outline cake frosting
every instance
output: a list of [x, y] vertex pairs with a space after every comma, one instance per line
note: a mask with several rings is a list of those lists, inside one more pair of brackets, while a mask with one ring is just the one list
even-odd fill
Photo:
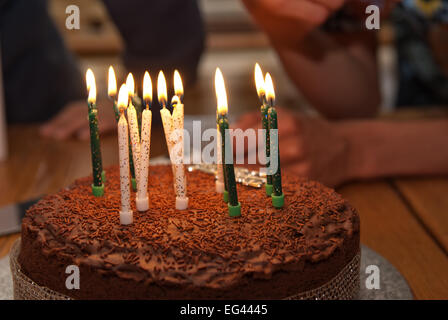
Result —
[[[92, 299], [280, 299], [318, 287], [336, 275], [359, 251], [359, 216], [349, 203], [333, 190], [318, 183], [294, 177], [285, 173], [283, 177], [284, 209], [274, 209], [264, 190], [238, 185], [238, 194], [242, 210], [241, 218], [229, 217], [226, 204], [222, 200], [222, 195], [215, 192], [214, 178], [204, 172], [187, 172], [189, 208], [183, 211], [176, 210], [171, 166], [151, 166], [149, 181], [149, 211], [136, 212], [133, 200], [134, 222], [129, 226], [120, 225], [119, 218], [120, 198], [119, 171], [117, 167], [108, 168], [104, 196], [96, 198], [91, 193], [91, 177], [82, 178], [55, 194], [46, 196], [29, 210], [23, 220], [22, 233], [22, 244], [19, 260], [23, 272], [38, 284], [75, 298]], [[80, 270], [80, 290], [68, 290], [65, 286], [66, 275], [65, 270], [68, 265], [77, 265]]]

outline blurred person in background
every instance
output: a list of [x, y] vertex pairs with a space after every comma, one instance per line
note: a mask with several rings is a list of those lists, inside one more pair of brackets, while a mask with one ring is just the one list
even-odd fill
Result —
[[[365, 7], [370, 4], [378, 4], [382, 9], [382, 16], [389, 16], [395, 24], [399, 71], [399, 88], [397, 105], [413, 106], [448, 105], [448, 68], [443, 69], [432, 50], [430, 38], [433, 29], [444, 25], [444, 33], [448, 37], [448, 1], [434, 0], [393, 0], [377, 1], [333, 0], [243, 0], [256, 22], [269, 38], [291, 79], [315, 109], [320, 113], [321, 117], [308, 117], [283, 109], [279, 110], [279, 138], [282, 166], [290, 172], [317, 180], [331, 186], [336, 186], [350, 180], [391, 176], [448, 174], [448, 119], [399, 121], [372, 119], [378, 112], [380, 101], [376, 60], [376, 32], [367, 30], [365, 26]], [[242, 117], [235, 126], [244, 129], [260, 126], [259, 111]]]
[[[379, 90], [376, 60], [376, 33], [365, 28], [365, 7], [372, 3], [382, 6], [383, 16], [394, 18], [398, 30], [396, 40], [399, 63], [399, 105], [434, 104], [447, 104], [447, 70], [443, 71], [432, 52], [429, 40], [433, 26], [447, 23], [447, 3], [439, 0], [243, 0], [254, 20], [267, 35], [293, 82], [320, 114], [320, 118], [310, 118], [283, 109], [279, 110], [281, 156], [282, 164], [287, 170], [334, 186], [353, 179], [362, 179], [395, 175], [448, 174], [448, 120], [391, 121], [372, 119], [377, 114], [381, 99]], [[8, 122], [49, 121], [42, 127], [41, 134], [61, 139], [75, 135], [81, 138], [88, 138], [88, 127], [85, 118], [85, 84], [73, 58], [64, 46], [49, 17], [44, 0], [0, 0], [0, 28]], [[189, 83], [194, 80], [204, 41], [204, 31], [196, 0], [133, 1], [103, 0], [122, 35], [126, 46], [125, 63], [130, 70], [141, 72], [145, 67], [155, 70], [179, 67]], [[236, 125], [243, 129], [259, 126], [259, 110], [241, 118]], [[100, 127], [102, 131], [116, 127], [110, 108], [110, 116], [101, 116]]]
[[[44, 123], [40, 131], [42, 135], [58, 139], [64, 139], [74, 136], [86, 140], [89, 136], [89, 128], [86, 119], [86, 99], [87, 95], [84, 77], [80, 70], [75, 58], [65, 45], [61, 36], [49, 15], [46, 0], [0, 0], [0, 38], [7, 123], [24, 123], [39, 122]], [[155, 72], [164, 70], [168, 77], [176, 69], [180, 70], [186, 87], [196, 80], [198, 63], [204, 47], [204, 29], [196, 0], [170, 0], [156, 1], [134, 0], [104, 0], [103, 2], [123, 38], [125, 46], [123, 61], [127, 70], [143, 77], [144, 70]], [[99, 125], [102, 132], [116, 128], [111, 102], [107, 99], [98, 102], [101, 115]], [[136, 83], [141, 83], [140, 79], [136, 78]]]

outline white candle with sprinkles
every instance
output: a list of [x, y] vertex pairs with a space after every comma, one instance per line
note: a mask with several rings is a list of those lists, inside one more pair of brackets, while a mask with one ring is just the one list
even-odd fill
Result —
[[146, 108], [142, 113], [141, 140], [141, 152], [140, 175], [139, 179], [140, 183], [137, 190], [136, 205], [138, 211], [145, 211], [149, 209], [148, 194], [148, 180], [149, 170], [150, 148], [152, 117], [152, 113], [149, 108], [152, 102], [152, 83], [148, 72], [145, 71], [143, 83], [143, 97]]
[[[181, 210], [185, 210], [188, 206], [188, 199], [186, 196], [186, 180], [183, 162], [183, 125], [184, 119], [183, 105], [178, 95], [173, 98], [174, 105], [173, 116], [166, 107], [167, 103], [166, 81], [163, 72], [160, 72], [158, 78], [158, 94], [159, 102], [162, 106], [161, 112], [161, 116], [173, 171], [174, 185], [176, 196], [176, 209]], [[179, 82], [177, 89], [179, 94], [181, 95], [179, 87]]]
[[128, 102], [128, 93], [126, 85], [122, 85], [119, 91], [118, 102], [118, 108], [120, 113], [120, 117], [118, 123], [118, 134], [119, 154], [120, 176], [121, 205], [120, 214], [120, 223], [124, 225], [132, 224], [133, 220], [133, 214], [130, 202], [130, 167], [129, 167], [128, 124], [124, 112], [126, 110]]
[[[138, 192], [140, 183], [141, 168], [140, 163], [140, 136], [138, 127], [138, 119], [136, 110], [132, 103], [132, 97], [134, 94], [134, 81], [131, 73], [126, 80], [126, 86], [128, 90], [128, 95], [129, 105], [127, 109], [127, 115], [129, 123], [129, 131], [131, 143], [132, 153], [137, 185], [137, 194]], [[137, 198], [141, 198], [138, 193]]]
[[176, 208], [179, 210], [184, 210], [188, 208], [187, 187], [185, 171], [183, 162], [184, 154], [184, 105], [182, 102], [184, 93], [182, 81], [179, 72], [175, 69], [174, 76], [174, 85], [175, 95], [172, 100], [173, 110], [173, 125], [175, 132], [172, 133], [175, 147], [172, 151], [175, 163], [176, 195]]

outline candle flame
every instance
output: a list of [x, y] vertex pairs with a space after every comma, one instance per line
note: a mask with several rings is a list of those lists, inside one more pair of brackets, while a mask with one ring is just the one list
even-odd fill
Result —
[[88, 96], [88, 102], [94, 104], [96, 101], [96, 87], [95, 78], [93, 73], [91, 69], [89, 68], [86, 73], [86, 82], [89, 93]]
[[129, 97], [133, 97], [134, 95], [135, 89], [135, 85], [134, 78], [132, 74], [133, 73], [129, 73], [126, 80], [126, 86], [128, 90], [128, 93]]
[[257, 93], [259, 98], [262, 99], [265, 94], [265, 83], [262, 71], [258, 63], [256, 63], [255, 66], [255, 70], [254, 74], [255, 76], [255, 81]]
[[117, 93], [117, 85], [116, 78], [114, 70], [112, 66], [109, 67], [108, 76], [108, 95], [111, 97], [115, 96]]
[[120, 88], [118, 96], [118, 100], [117, 105], [120, 112], [124, 112], [124, 111], [127, 107], [129, 99], [128, 95], [128, 91], [129, 92], [127, 87], [126, 84], [122, 84]]
[[180, 98], [176, 95], [175, 95], [172, 97], [171, 104], [173, 107], [176, 107], [176, 105], [181, 103], [180, 100]]
[[265, 87], [267, 99], [269, 102], [271, 106], [275, 105], [275, 93], [272, 79], [270, 74], [268, 73], [267, 72], [265, 79]]
[[184, 92], [183, 87], [182, 80], [178, 70], [175, 70], [174, 73], [174, 87], [175, 95], [179, 97], [180, 99], [180, 101], [183, 97]]
[[226, 114], [228, 110], [227, 101], [227, 97], [224, 79], [221, 71], [218, 67], [216, 70], [215, 77], [215, 90], [217, 98], [217, 107], [218, 113], [222, 114]]
[[147, 105], [152, 103], [153, 91], [151, 78], [147, 70], [144, 75], [143, 82], [143, 98]]
[[166, 80], [162, 70], [160, 71], [158, 75], [158, 82], [157, 86], [158, 96], [159, 103], [164, 107], [166, 106], [167, 100], [167, 93]]
[[94, 75], [92, 70], [89, 67], [86, 72], [86, 83], [87, 91], [89, 91], [91, 86], [92, 80], [93, 78], [94, 80]]

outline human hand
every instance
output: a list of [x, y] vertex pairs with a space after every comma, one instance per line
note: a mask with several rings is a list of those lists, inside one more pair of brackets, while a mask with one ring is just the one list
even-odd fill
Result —
[[[59, 140], [64, 140], [74, 136], [81, 140], [86, 140], [90, 137], [90, 133], [88, 117], [88, 109], [86, 101], [74, 101], [69, 103], [55, 116], [40, 127], [39, 132], [42, 136]], [[113, 130], [116, 126], [116, 122], [113, 109], [112, 102], [108, 100], [101, 100], [98, 104], [98, 117], [100, 134]]]
[[[350, 163], [349, 145], [347, 137], [340, 133], [339, 127], [321, 118], [307, 117], [303, 115], [299, 115], [282, 108], [277, 108], [278, 113], [279, 135], [279, 146], [282, 169], [290, 174], [295, 174], [299, 176], [319, 181], [329, 186], [335, 187], [352, 178]], [[260, 112], [255, 112], [244, 115], [233, 127], [244, 130], [251, 128], [260, 128]], [[256, 152], [255, 146], [250, 146], [244, 150], [247, 153]]]
[[282, 46], [296, 47], [306, 35], [324, 23], [330, 15], [342, 7], [348, 0], [242, 0], [246, 7], [257, 23], [266, 33], [274, 44]]

